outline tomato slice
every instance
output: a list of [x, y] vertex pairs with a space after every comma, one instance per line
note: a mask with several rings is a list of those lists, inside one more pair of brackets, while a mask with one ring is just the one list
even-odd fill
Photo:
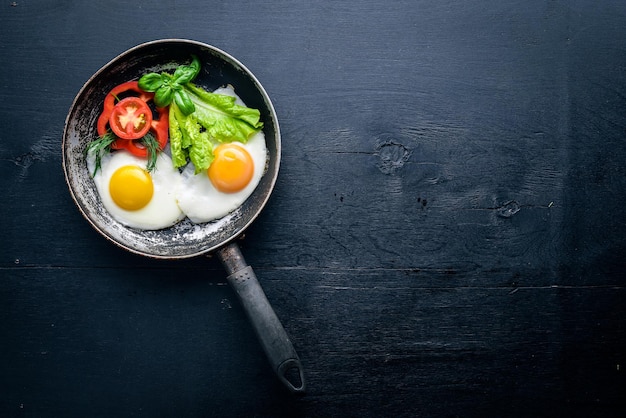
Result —
[[[117, 98], [120, 95], [127, 92], [135, 92], [139, 97], [131, 96], [144, 102], [149, 109], [147, 103], [153, 100], [154, 93], [145, 92], [139, 88], [137, 81], [128, 81], [113, 88], [106, 96], [104, 102], [103, 110], [97, 122], [97, 131], [99, 136], [105, 135], [109, 126], [113, 127], [110, 121], [114, 109], [121, 101], [116, 104]], [[161, 150], [166, 146], [169, 136], [169, 107], [161, 108], [157, 107], [158, 119], [154, 119], [150, 111], [151, 122], [146, 124], [154, 134]], [[139, 157], [148, 157], [148, 149], [144, 147], [139, 138], [135, 139], [125, 139], [117, 135], [118, 139], [111, 144], [111, 149], [125, 149]]]
[[[169, 107], [157, 108], [159, 118], [158, 120], [154, 119], [151, 124], [151, 129], [155, 136], [161, 150], [165, 148], [169, 137], [169, 121], [168, 117], [169, 113]], [[111, 149], [124, 149], [139, 157], [144, 157], [148, 156], [148, 150], [138, 140], [128, 140], [118, 139], [111, 144]]]
[[113, 132], [119, 137], [126, 140], [130, 140], [142, 138], [150, 130], [152, 122], [152, 112], [146, 102], [137, 97], [128, 97], [118, 102], [114, 107], [109, 118], [109, 124]]
[[152, 100], [154, 94], [145, 92], [140, 89], [137, 81], [128, 81], [113, 88], [106, 96], [104, 102], [103, 111], [97, 122], [97, 127], [98, 135], [103, 136], [106, 132], [112, 110], [113, 111], [117, 97], [123, 93], [130, 91], [137, 93], [141, 99], [145, 102]]

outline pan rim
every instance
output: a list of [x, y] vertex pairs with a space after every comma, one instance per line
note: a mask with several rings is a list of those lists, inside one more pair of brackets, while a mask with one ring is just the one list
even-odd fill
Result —
[[[197, 257], [209, 253], [234, 241], [255, 221], [268, 202], [270, 198], [276, 183], [280, 167], [282, 151], [280, 127], [274, 106], [267, 92], [255, 75], [240, 61], [222, 49], [206, 43], [194, 40], [182, 38], [163, 38], [141, 43], [126, 50], [110, 60], [89, 77], [79, 90], [72, 101], [65, 119], [62, 141], [62, 164], [65, 180], [73, 200], [82, 215], [97, 232], [115, 245], [135, 254], [156, 259], [181, 259]], [[276, 151], [271, 166], [264, 175], [270, 177], [266, 182], [266, 190], [261, 195], [262, 197], [251, 211], [252, 215], [246, 218], [244, 222], [226, 237], [211, 245], [188, 252], [172, 254], [168, 253], [153, 253], [137, 248], [130, 242], [119, 240], [113, 237], [88, 214], [70, 180], [67, 146], [69, 126], [75, 109], [86, 90], [95, 80], [118, 63], [139, 50], [156, 45], [175, 44], [182, 43], [196, 46], [210, 51], [244, 73], [252, 82], [266, 105], [274, 130], [274, 144]], [[231, 213], [217, 221], [231, 222]]]

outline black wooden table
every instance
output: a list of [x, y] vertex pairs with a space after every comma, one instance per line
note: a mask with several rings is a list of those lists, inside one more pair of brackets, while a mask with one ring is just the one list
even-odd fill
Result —
[[[0, 5], [0, 176], [2, 194], [0, 261], [0, 417], [169, 417], [204, 416], [262, 417], [541, 416], [626, 417], [626, 3], [622, 1], [485, 0], [470, 2], [441, 0], [209, 2], [174, 0], [156, 2], [7, 0]], [[69, 195], [61, 165], [61, 141], [65, 117], [76, 93], [93, 73], [122, 51], [143, 42], [163, 38], [188, 38], [214, 45], [237, 57], [259, 78], [274, 102], [282, 128], [283, 152], [280, 176], [269, 204], [239, 243], [304, 363], [308, 388], [306, 396], [291, 396], [275, 378], [218, 261], [210, 256], [181, 261], [157, 261], [130, 254], [101, 238], [81, 216]]]

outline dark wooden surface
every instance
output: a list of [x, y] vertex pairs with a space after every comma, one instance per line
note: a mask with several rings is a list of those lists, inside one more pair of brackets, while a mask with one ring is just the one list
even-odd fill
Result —
[[[626, 417], [626, 4], [622, 1], [403, 0], [350, 2], [270, 1], [18, 1], [0, 3], [0, 180], [2, 189], [0, 263], [0, 417], [220, 416], [249, 417], [557, 416]], [[268, 206], [240, 243], [307, 369], [308, 394], [302, 398], [289, 395], [275, 379], [218, 262], [210, 257], [175, 262], [155, 261], [128, 254], [102, 239], [79, 214], [67, 191], [61, 166], [61, 139], [65, 116], [77, 91], [94, 72], [119, 53], [143, 41], [172, 37], [189, 38], [212, 44], [236, 56], [260, 79], [275, 103], [283, 134], [283, 158], [278, 183]]]

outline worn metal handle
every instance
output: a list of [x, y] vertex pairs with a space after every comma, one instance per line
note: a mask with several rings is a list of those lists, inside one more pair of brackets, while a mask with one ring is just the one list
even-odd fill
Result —
[[272, 368], [279, 378], [287, 387], [291, 391], [295, 393], [305, 393], [305, 383], [303, 369], [298, 356], [285, 330], [270, 304], [259, 283], [253, 270], [246, 263], [237, 244], [232, 242], [216, 251], [229, 276], [226, 278], [235, 291], [271, 364]]

